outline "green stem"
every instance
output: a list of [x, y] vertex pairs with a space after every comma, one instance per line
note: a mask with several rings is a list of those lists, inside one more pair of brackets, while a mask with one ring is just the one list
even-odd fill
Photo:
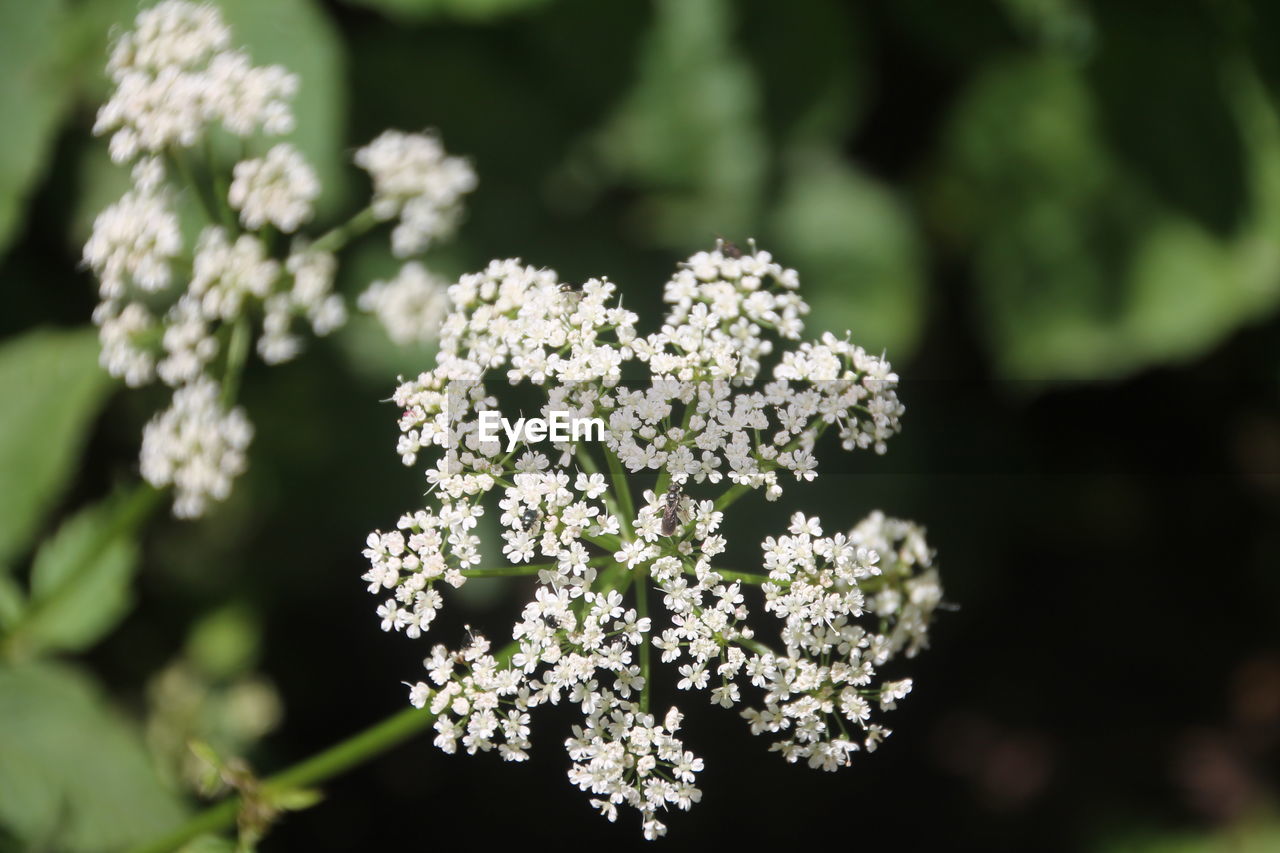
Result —
[[235, 322], [232, 328], [228, 345], [225, 371], [223, 376], [222, 401], [223, 407], [229, 409], [236, 402], [240, 381], [247, 357], [251, 334], [248, 317], [242, 315]]
[[351, 240], [367, 232], [382, 221], [374, 215], [371, 207], [366, 207], [357, 213], [345, 223], [335, 227], [316, 240], [310, 247], [312, 251], [321, 252], [334, 252], [342, 248]]
[[630, 538], [632, 534], [632, 522], [636, 517], [626, 473], [620, 461], [614, 453], [604, 447], [604, 453], [610, 472], [615, 494], [622, 515], [620, 519], [622, 530], [625, 538]]
[[195, 180], [194, 175], [186, 159], [177, 152], [171, 149], [166, 151], [165, 157], [173, 171], [177, 174], [180, 180], [195, 193], [201, 207], [211, 223], [217, 222], [218, 216], [215, 208], [210, 202], [200, 184]]
[[753, 638], [739, 638], [732, 641], [743, 647], [762, 655], [768, 654], [777, 657], [777, 653], [765, 644]]
[[[758, 585], [769, 582], [771, 578], [767, 575], [759, 573], [713, 567], [712, 570], [727, 581], [738, 581], [749, 584]], [[695, 575], [695, 569], [686, 567], [685, 574]]]
[[554, 569], [557, 564], [553, 563], [541, 563], [539, 564], [519, 564], [473, 569], [462, 569], [461, 574], [467, 578], [506, 577], [515, 577], [535, 574], [542, 570]]
[[[642, 711], [648, 713], [650, 706], [651, 684], [651, 644], [650, 637], [652, 630], [651, 624], [651, 630], [642, 635], [641, 644], [639, 652], [639, 663], [643, 680], [640, 703]], [[635, 578], [637, 607], [637, 613], [640, 619], [647, 618], [649, 614], [648, 601], [648, 564], [645, 564], [637, 574]]]
[[[411, 738], [429, 727], [436, 717], [428, 709], [408, 708], [263, 781], [259, 795], [268, 798], [301, 788], [313, 786], [364, 762]], [[190, 818], [187, 822], [161, 838], [133, 849], [130, 853], [169, 853], [199, 836], [224, 830], [235, 823], [242, 804], [241, 798], [233, 797], [210, 807]], [[500, 665], [508, 663], [519, 645], [513, 642], [494, 655]]]
[[238, 228], [238, 220], [230, 206], [228, 184], [223, 174], [219, 172], [213, 154], [211, 136], [206, 135], [204, 141], [204, 158], [210, 174], [213, 198], [223, 223], [229, 232], [235, 233]]
[[[261, 788], [261, 795], [266, 796], [313, 785], [338, 774], [408, 739], [432, 724], [435, 715], [426, 710], [410, 707], [347, 739], [265, 780]], [[234, 797], [204, 810], [170, 833], [150, 843], [134, 849], [133, 853], [167, 853], [202, 835], [219, 831], [234, 824], [242, 804], [240, 797]]]
[[[471, 578], [528, 576], [544, 570], [555, 570], [559, 563], [549, 562], [537, 564], [512, 564], [514, 565], [479, 569], [466, 569], [461, 572], [464, 577]], [[593, 558], [588, 561], [588, 565], [602, 565], [613, 562], [612, 554]]]
[[[624, 517], [625, 513], [615, 495], [606, 490], [604, 500], [609, 513], [619, 519], [620, 528], [630, 534], [629, 520]], [[591, 474], [599, 473], [598, 467], [587, 451], [579, 445], [575, 453], [575, 457], [586, 473]], [[605, 536], [595, 538], [584, 537], [595, 544], [613, 551], [618, 550], [621, 546], [621, 541], [619, 537]], [[613, 457], [606, 448], [605, 453], [612, 463]], [[606, 538], [613, 539], [612, 545], [605, 542]], [[615, 491], [617, 487], [617, 480], [614, 478]], [[630, 499], [629, 489], [627, 490], [628, 500]]]
[[734, 503], [742, 496], [751, 490], [749, 486], [742, 484], [735, 484], [723, 493], [715, 502], [715, 510], [723, 510]]

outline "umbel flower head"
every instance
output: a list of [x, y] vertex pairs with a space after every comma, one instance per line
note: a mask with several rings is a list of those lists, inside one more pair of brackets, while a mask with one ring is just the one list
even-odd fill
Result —
[[[94, 133], [110, 135], [111, 159], [132, 169], [132, 187], [97, 216], [82, 258], [97, 278], [100, 301], [92, 317], [100, 330], [102, 365], [135, 388], [158, 379], [174, 390], [172, 404], [144, 429], [141, 471], [154, 486], [175, 485], [174, 514], [183, 517], [201, 516], [211, 501], [224, 499], [243, 468], [252, 428], [234, 393], [250, 346], [267, 365], [288, 361], [302, 352], [305, 330], [322, 337], [345, 325], [348, 302], [334, 290], [339, 251], [349, 239], [387, 219], [401, 218], [390, 235], [396, 256], [416, 255], [452, 235], [461, 217], [463, 196], [475, 188], [477, 178], [466, 160], [446, 155], [435, 134], [388, 131], [354, 154], [354, 161], [372, 177], [371, 204], [348, 222], [313, 238], [300, 230], [314, 219], [322, 187], [315, 169], [293, 143], [273, 139], [295, 128], [292, 100], [303, 81], [280, 65], [258, 66], [238, 47], [217, 6], [183, 0], [165, 0], [138, 13], [133, 28], [116, 39], [106, 70], [115, 88], [98, 113]], [[397, 342], [431, 340], [438, 329], [444, 285], [413, 259], [392, 288], [378, 282], [357, 303], [376, 315]], [[210, 157], [218, 137], [234, 137], [243, 159], [229, 167]], [[199, 199], [202, 211], [180, 215], [179, 197]], [[182, 228], [188, 215], [201, 219], [192, 229]]]
[[[721, 244], [686, 260], [663, 288], [667, 312], [659, 330], [641, 336], [610, 281], [595, 278], [576, 288], [516, 260], [498, 261], [450, 286], [436, 366], [396, 389], [400, 434], [397, 451], [406, 465], [425, 463], [427, 503], [367, 538], [365, 579], [383, 628], [418, 640], [429, 631], [449, 592], [474, 577], [528, 575], [532, 592], [501, 651], [472, 631], [460, 649], [434, 643], [409, 700], [435, 714], [436, 745], [447, 751], [497, 751], [505, 760], [524, 761], [531, 746], [531, 711], [539, 705], [568, 703], [583, 715], [564, 743], [573, 763], [569, 777], [610, 821], [624, 805], [638, 810], [646, 838], [664, 835], [663, 813], [698, 802], [701, 761], [685, 746], [679, 708], [656, 714], [649, 706], [656, 681], [736, 711], [787, 760], [830, 771], [847, 766], [854, 751], [873, 750], [889, 733], [879, 719], [911, 690], [910, 678], [883, 676], [926, 645], [928, 624], [943, 594], [922, 529], [879, 513], [827, 533], [821, 519], [790, 512], [787, 527], [761, 541], [758, 569], [726, 566], [737, 500], [757, 490], [771, 503], [818, 477], [819, 440], [830, 431], [835, 452], [870, 449], [883, 454], [903, 414], [890, 364], [842, 337], [801, 341], [807, 306], [799, 294], [799, 277], [763, 251]], [[499, 409], [488, 382], [532, 387], [544, 400], [537, 414], [550, 421], [557, 412], [600, 423], [599, 440], [510, 441], [483, 426]], [[481, 539], [485, 514], [498, 516], [502, 564], [483, 568], [481, 554], [499, 546]]]

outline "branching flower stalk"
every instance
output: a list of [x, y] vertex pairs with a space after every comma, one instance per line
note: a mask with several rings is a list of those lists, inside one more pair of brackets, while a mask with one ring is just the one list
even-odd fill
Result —
[[[911, 689], [911, 679], [884, 680], [882, 672], [897, 656], [912, 657], [926, 644], [928, 622], [942, 595], [931, 552], [917, 526], [876, 513], [844, 532], [825, 535], [820, 519], [793, 512], [784, 534], [763, 539], [761, 571], [719, 568], [728, 546], [725, 515], [739, 498], [756, 489], [778, 502], [787, 487], [817, 478], [817, 441], [830, 429], [843, 449], [884, 452], [903, 412], [889, 363], [834, 335], [800, 342], [807, 306], [798, 294], [798, 275], [753, 246], [749, 254], [725, 244], [687, 259], [663, 288], [667, 314], [659, 331], [641, 337], [611, 282], [595, 278], [578, 288], [516, 260], [498, 261], [450, 286], [436, 366], [398, 387], [393, 399], [400, 409], [398, 453], [407, 466], [427, 457], [428, 504], [367, 537], [365, 580], [380, 602], [381, 627], [417, 639], [429, 632], [450, 587], [461, 587], [471, 575], [529, 574], [537, 583], [511, 633], [519, 648], [506, 665], [490, 654], [489, 640], [471, 631], [461, 648], [435, 644], [424, 662], [428, 677], [410, 686], [410, 702], [434, 714], [435, 744], [445, 751], [496, 752], [507, 761], [523, 761], [531, 747], [531, 712], [540, 705], [567, 702], [583, 714], [565, 744], [573, 764], [568, 776], [610, 821], [624, 804], [638, 810], [647, 839], [665, 834], [662, 811], [689, 808], [702, 797], [695, 782], [704, 764], [683, 743], [679, 708], [651, 712], [656, 662], [671, 666], [677, 690], [704, 691], [712, 704], [735, 709], [788, 760], [827, 770], [847, 766], [854, 751], [874, 750], [889, 733], [874, 715], [892, 709]], [[531, 386], [542, 393], [541, 418], [561, 412], [605, 425], [599, 444], [558, 440], [513, 451], [480, 426], [499, 407], [490, 383]], [[479, 519], [487, 512], [498, 513], [506, 565], [480, 569]], [[764, 614], [776, 620], [776, 646], [758, 638], [747, 603], [747, 587], [757, 587]]]
[[[369, 206], [319, 236], [305, 233], [323, 188], [313, 167], [285, 136], [295, 128], [291, 100], [302, 83], [281, 65], [256, 66], [245, 51], [232, 47], [232, 34], [214, 5], [167, 0], [139, 13], [133, 28], [116, 39], [107, 68], [115, 89], [98, 114], [94, 132], [110, 136], [111, 159], [131, 169], [132, 187], [97, 217], [82, 258], [98, 279], [100, 301], [94, 313], [102, 344], [101, 363], [133, 388], [159, 380], [173, 390], [171, 405], [145, 427], [141, 456], [141, 474], [154, 487], [174, 487], [174, 515], [189, 518], [203, 515], [211, 501], [225, 500], [243, 469], [254, 428], [237, 402], [241, 375], [252, 350], [267, 365], [289, 361], [304, 348], [304, 330], [323, 337], [345, 324], [350, 308], [334, 287], [339, 252], [354, 239], [381, 224], [390, 222], [392, 253], [409, 261], [394, 281], [374, 283], [356, 302], [377, 316], [399, 343], [433, 338], [443, 314], [443, 282], [428, 273], [417, 257], [455, 232], [465, 196], [477, 183], [467, 161], [447, 155], [434, 134], [388, 131], [354, 154], [355, 164], [369, 174], [374, 189]], [[224, 142], [242, 154], [229, 168], [213, 152]]]

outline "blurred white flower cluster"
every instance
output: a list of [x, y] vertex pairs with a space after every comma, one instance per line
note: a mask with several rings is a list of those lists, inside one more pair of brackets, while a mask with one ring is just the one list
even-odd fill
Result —
[[[112, 160], [132, 167], [132, 188], [97, 216], [82, 258], [98, 278], [100, 300], [93, 317], [100, 330], [102, 366], [132, 387], [159, 380], [175, 390], [171, 406], [144, 430], [142, 474], [155, 485], [175, 485], [174, 514], [192, 518], [229, 493], [232, 479], [241, 472], [252, 429], [246, 414], [235, 406], [236, 390], [250, 345], [267, 365], [291, 360], [303, 349], [304, 329], [322, 337], [346, 323], [349, 306], [334, 289], [338, 251], [353, 237], [387, 219], [401, 217], [391, 239], [397, 256], [417, 254], [452, 233], [460, 217], [462, 197], [476, 186], [475, 174], [464, 159], [446, 156], [436, 136], [388, 131], [354, 155], [373, 180], [373, 199], [366, 210], [315, 239], [297, 232], [313, 219], [322, 188], [316, 171], [294, 144], [267, 140], [290, 132], [296, 123], [290, 102], [301, 81], [281, 66], [255, 66], [246, 52], [233, 46], [232, 34], [216, 6], [182, 0], [166, 0], [138, 13], [133, 29], [117, 38], [106, 70], [116, 87], [98, 114], [94, 133], [109, 134]], [[376, 283], [358, 303], [380, 319], [397, 342], [430, 340], [439, 325], [443, 285], [412, 260], [395, 288]], [[211, 153], [227, 147], [263, 152], [226, 167]]]
[[434, 241], [453, 233], [461, 212], [461, 198], [476, 187], [476, 176], [467, 162], [459, 157], [447, 156], [440, 141], [434, 136], [388, 131], [355, 154], [355, 163], [370, 174], [374, 187], [373, 212], [381, 220], [400, 218], [391, 235], [393, 253], [400, 257], [415, 255], [427, 249]]
[[[437, 746], [499, 752], [507, 761], [527, 758], [530, 709], [566, 700], [584, 715], [566, 744], [573, 764], [569, 777], [611, 821], [622, 804], [638, 809], [646, 838], [664, 835], [663, 810], [689, 807], [701, 797], [695, 781], [703, 762], [684, 749], [676, 707], [660, 719], [650, 712], [652, 648], [678, 690], [705, 691], [711, 703], [741, 711], [753, 732], [772, 735], [785, 758], [829, 770], [847, 765], [852, 751], [873, 749], [889, 732], [873, 718], [907, 695], [910, 679], [884, 680], [884, 668], [926, 645], [928, 623], [943, 594], [920, 528], [876, 513], [847, 532], [824, 536], [820, 520], [794, 513], [785, 535], [765, 538], [758, 572], [726, 566], [731, 538], [744, 532], [725, 525], [731, 505], [755, 489], [777, 502], [789, 485], [818, 477], [817, 445], [828, 430], [839, 447], [884, 452], [903, 412], [890, 364], [840, 337], [800, 342], [807, 306], [798, 293], [798, 276], [763, 251], [723, 244], [689, 258], [664, 287], [667, 314], [659, 330], [642, 337], [611, 282], [596, 278], [577, 288], [515, 260], [498, 261], [450, 286], [436, 366], [396, 389], [400, 434], [397, 450], [406, 466], [427, 457], [428, 505], [400, 517], [395, 530], [368, 535], [366, 580], [384, 627], [417, 638], [429, 629], [444, 602], [440, 583], [457, 588], [473, 577], [527, 574], [538, 581], [504, 651], [493, 653], [487, 640], [474, 634], [459, 652], [437, 644], [425, 662], [429, 678], [410, 687], [411, 702], [436, 712]], [[599, 418], [607, 425], [602, 443], [549, 442], [508, 452], [503, 442], [480, 437], [479, 415], [499, 407], [485, 381], [540, 388], [545, 402], [539, 414]], [[504, 562], [481, 567], [485, 511], [498, 514]], [[778, 621], [770, 632], [751, 618], [752, 608]], [[649, 597], [662, 602], [661, 617], [650, 614]]]

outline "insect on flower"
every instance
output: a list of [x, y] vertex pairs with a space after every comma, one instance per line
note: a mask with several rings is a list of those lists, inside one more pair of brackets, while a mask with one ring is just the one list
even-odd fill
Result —
[[678, 483], [672, 482], [666, 493], [665, 502], [660, 529], [661, 534], [665, 536], [673, 536], [682, 520], [682, 506], [684, 499]]
[[522, 530], [526, 532], [535, 532], [540, 523], [541, 515], [540, 511], [533, 507], [529, 507], [521, 514], [519, 523]]

